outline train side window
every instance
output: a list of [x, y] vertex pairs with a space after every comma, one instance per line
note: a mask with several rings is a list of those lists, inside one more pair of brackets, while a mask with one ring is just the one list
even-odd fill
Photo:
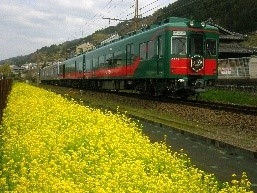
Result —
[[186, 37], [182, 37], [178, 36], [179, 37], [174, 36], [176, 37], [172, 37], [171, 44], [172, 45], [171, 48], [171, 54], [182, 55], [188, 54], [187, 53], [187, 43], [186, 45], [187, 40]]
[[100, 56], [99, 59], [99, 66], [104, 66], [105, 64], [105, 56], [103, 55], [104, 56]]
[[135, 57], [134, 48], [134, 44], [127, 44], [126, 47], [126, 57], [125, 55], [126, 59], [126, 62], [123, 64], [127, 64], [127, 65], [132, 63], [134, 61]]
[[90, 69], [93, 70], [94, 69], [93, 60], [94, 59], [90, 59]]
[[123, 64], [124, 63], [124, 59], [122, 57], [124, 56], [122, 54], [124, 53], [121, 51], [116, 51], [115, 53], [114, 51], [114, 56], [113, 61], [115, 66], [118, 66]]
[[84, 62], [80, 61], [78, 63], [78, 68], [77, 69], [79, 73], [82, 73], [83, 71], [83, 63]]
[[140, 51], [139, 49], [140, 53], [140, 58], [141, 60], [145, 60], [146, 58], [146, 43], [141, 43], [139, 46]]
[[76, 68], [75, 63], [70, 63], [68, 64], [67, 65], [67, 72], [75, 72], [76, 70]]
[[71, 67], [69, 63], [66, 63], [65, 66], [65, 71], [66, 73], [71, 72]]
[[106, 57], [106, 61], [107, 65], [111, 66], [112, 64], [113, 66], [113, 54], [111, 53], [109, 54], [107, 54]]
[[135, 52], [135, 48], [134, 44], [131, 44], [131, 62], [133, 62], [137, 57], [136, 53]]
[[98, 62], [98, 57], [94, 57], [93, 60], [93, 67], [94, 69], [98, 67], [99, 61]]
[[157, 43], [157, 55], [159, 58], [162, 57], [163, 53], [162, 49], [163, 50], [162, 48], [163, 46], [162, 47], [163, 42], [162, 41], [162, 37], [160, 36], [158, 36]]
[[91, 67], [91, 61], [92, 60], [88, 59], [86, 61], [86, 72], [90, 71]]
[[206, 42], [206, 55], [212, 56], [216, 56], [217, 54], [217, 43], [215, 39], [207, 39]]
[[154, 45], [153, 41], [149, 41], [147, 44], [147, 49], [148, 53], [147, 51], [147, 57], [148, 59], [152, 59], [154, 56]]
[[50, 76], [54, 75], [53, 74], [53, 68], [51, 66], [50, 71]]
[[131, 59], [134, 60], [135, 58], [134, 59], [135, 55], [134, 48], [134, 44], [131, 44]]

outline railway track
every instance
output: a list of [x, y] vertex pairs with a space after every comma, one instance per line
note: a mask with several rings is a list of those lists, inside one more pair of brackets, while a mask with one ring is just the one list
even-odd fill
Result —
[[208, 101], [198, 100], [185, 100], [169, 98], [165, 98], [148, 96], [143, 96], [133, 93], [120, 93], [116, 92], [118, 93], [112, 93], [115, 94], [130, 97], [141, 98], [139, 99], [149, 100], [168, 103], [174, 103], [178, 104], [191, 106], [213, 110], [230, 112], [239, 114], [252, 115], [257, 115], [257, 106], [249, 106], [243, 105], [229, 104], [217, 102]]
[[[186, 100], [176, 99], [168, 97], [157, 97], [151, 96], [139, 95], [138, 93], [124, 92], [106, 91], [101, 90], [93, 91], [91, 92], [96, 92], [104, 94], [107, 93], [112, 95], [123, 96], [121, 97], [136, 98], [142, 100], [144, 100], [156, 102], [170, 103], [177, 104], [185, 106], [185, 105], [190, 106], [208, 109], [213, 110], [228, 112], [236, 113], [237, 114], [252, 115], [257, 116], [257, 106], [249, 106], [243, 105], [229, 104], [218, 102], [207, 101], [199, 100]], [[77, 89], [72, 89], [75, 91], [82, 94], [84, 91]], [[66, 88], [68, 90], [72, 88]]]
[[181, 103], [188, 105], [194, 106], [202, 108], [207, 108], [213, 110], [224, 111], [231, 112], [239, 114], [252, 115], [257, 115], [257, 107], [253, 106], [249, 106], [232, 104], [228, 104], [215, 102], [211, 102], [198, 100], [187, 100], [189, 101], [184, 101]]

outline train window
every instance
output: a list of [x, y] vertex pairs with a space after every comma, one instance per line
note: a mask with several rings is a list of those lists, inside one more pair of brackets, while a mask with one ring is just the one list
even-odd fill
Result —
[[113, 63], [113, 54], [111, 53], [109, 54], [107, 54], [106, 57], [106, 61], [107, 65], [112, 65]]
[[134, 44], [131, 44], [131, 61], [133, 62], [137, 57], [135, 51], [135, 49]]
[[116, 51], [115, 53], [114, 51], [114, 56], [113, 61], [115, 66], [122, 65], [124, 62], [123, 56], [123, 52], [121, 51]]
[[83, 71], [83, 62], [81, 60], [78, 64], [78, 65], [77, 69], [79, 73], [82, 73]]
[[97, 67], [99, 63], [97, 62], [99, 62], [97, 57], [94, 57], [93, 60], [93, 68], [97, 68]]
[[187, 41], [186, 37], [182, 37], [178, 36], [179, 37], [174, 36], [176, 37], [172, 37], [172, 39], [171, 46], [172, 44], [171, 54], [176, 54], [183, 55], [187, 54]]
[[75, 61], [74, 66], [74, 71], [77, 72], [77, 67], [78, 69], [77, 65], [77, 61]]
[[157, 54], [159, 58], [161, 57], [163, 53], [162, 52], [162, 37], [160, 36], [158, 36], [157, 45]]
[[139, 47], [140, 47], [140, 58], [141, 60], [145, 60], [146, 58], [146, 43], [141, 43]]
[[61, 67], [60, 71], [64, 79], [65, 77], [66, 69], [65, 68], [66, 64], [65, 63], [61, 65]]
[[104, 66], [105, 64], [105, 56], [100, 56], [99, 59], [99, 66]]
[[64, 65], [63, 64], [59, 64], [59, 70], [58, 68], [59, 74], [60, 75], [61, 75], [65, 72], [63, 72]]
[[199, 34], [193, 34], [191, 37], [191, 54], [194, 55], [196, 54], [203, 55], [203, 35]]
[[51, 68], [50, 75], [53, 75], [53, 68]]
[[71, 64], [67, 63], [68, 64], [65, 64], [66, 73], [72, 72], [72, 68]]
[[88, 59], [86, 61], [86, 70], [87, 72], [90, 71], [91, 67], [91, 61], [92, 60]]
[[207, 39], [206, 42], [206, 55], [213, 56], [215, 56], [217, 53], [217, 46], [216, 46], [217, 44], [215, 39]]
[[126, 64], [131, 64], [135, 58], [134, 47], [134, 45], [132, 44], [127, 44], [126, 47]]
[[93, 59], [94, 58], [90, 59], [90, 70], [93, 70]]
[[149, 41], [147, 44], [147, 48], [148, 52], [147, 57], [148, 59], [152, 59], [154, 56], [154, 45], [153, 41]]
[[135, 58], [133, 58], [135, 55], [134, 48], [134, 44], [131, 44], [131, 56], [132, 60]]
[[54, 66], [54, 70], [53, 74], [56, 75], [58, 74], [58, 66]]

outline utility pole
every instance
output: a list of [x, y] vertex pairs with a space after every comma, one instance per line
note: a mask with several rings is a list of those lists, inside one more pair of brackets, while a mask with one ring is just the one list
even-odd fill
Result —
[[136, 31], [138, 29], [139, 25], [139, 13], [138, 8], [139, 10], [138, 5], [138, 0], [136, 0], [135, 3], [135, 9], [134, 24], [134, 30]]
[[[139, 9], [138, 0], [136, 0], [135, 3], [135, 13], [133, 21], [134, 19], [134, 30], [136, 31], [139, 27], [140, 26], [139, 23]], [[109, 25], [110, 23], [111, 20], [118, 21], [129, 21], [127, 20], [123, 20], [116, 18], [102, 17], [102, 19], [108, 19], [109, 21]]]

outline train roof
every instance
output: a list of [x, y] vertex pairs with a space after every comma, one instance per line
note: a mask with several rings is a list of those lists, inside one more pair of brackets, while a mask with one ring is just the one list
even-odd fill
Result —
[[152, 31], [159, 30], [163, 28], [172, 27], [183, 28], [187, 29], [192, 28], [200, 28], [206, 30], [212, 31], [216, 31], [218, 34], [218, 28], [214, 26], [206, 24], [205, 22], [198, 21], [185, 18], [175, 17], [170, 17], [168, 18], [163, 20], [155, 24], [153, 24], [135, 31], [130, 32], [125, 35], [120, 37], [97, 46], [96, 49], [94, 49], [80, 55], [74, 57], [62, 62], [62, 64], [71, 61], [77, 60], [83, 56], [84, 54], [88, 54], [90, 55], [94, 53], [94, 51], [104, 49], [107, 47], [111, 47], [115, 43], [121, 43], [125, 41], [129, 41], [133, 38], [144, 34], [151, 33]]
[[110, 43], [133, 36], [137, 34], [143, 33], [149, 31], [153, 29], [165, 27], [170, 26], [170, 27], [174, 27], [193, 28], [201, 28], [207, 30], [211, 30], [218, 31], [218, 28], [215, 26], [209, 25], [205, 23], [207, 22], [203, 22], [195, 20], [190, 20], [186, 18], [173, 17], [169, 17], [169, 18], [163, 20], [155, 24], [150, 25], [146, 27], [139, 29], [140, 30], [130, 32], [123, 36], [122, 36], [118, 39], [114, 40], [111, 42]]
[[[155, 24], [153, 24], [135, 31], [130, 32], [125, 35], [111, 41], [107, 43], [99, 45], [96, 49], [98, 49], [107, 45], [109, 45], [116, 42], [130, 38], [140, 34], [150, 32], [153, 30], [154, 30], [166, 27], [191, 28], [201, 28], [205, 30], [216, 31], [218, 34], [218, 28], [214, 26], [206, 24], [205, 22], [198, 21], [194, 20], [190, 20], [186, 18], [173, 17], [169, 17], [169, 18], [163, 20]], [[89, 51], [90, 52], [94, 50]]]

